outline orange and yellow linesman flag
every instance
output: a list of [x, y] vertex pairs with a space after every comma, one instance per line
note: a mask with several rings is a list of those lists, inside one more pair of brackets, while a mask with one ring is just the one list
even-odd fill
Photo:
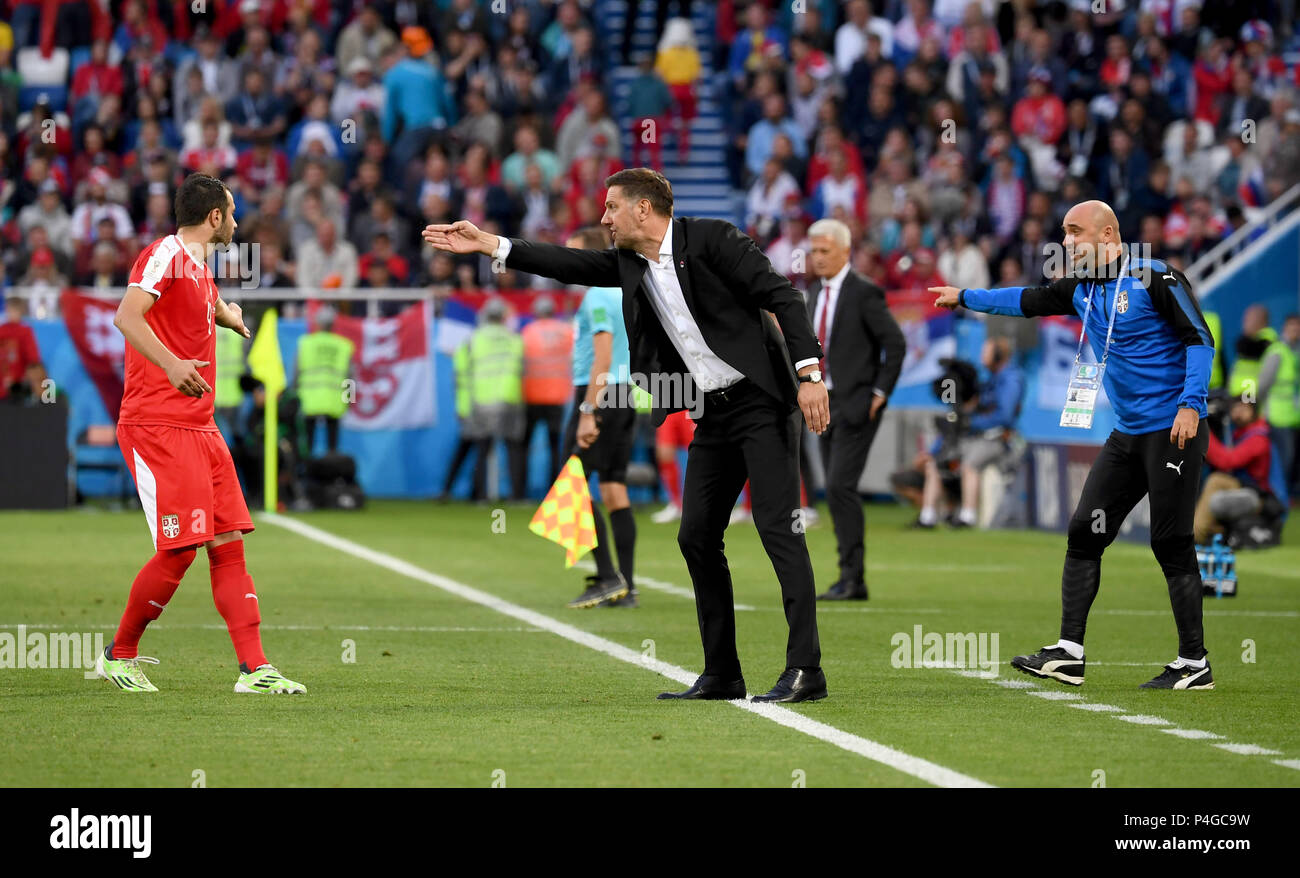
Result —
[[566, 568], [574, 566], [578, 559], [597, 544], [589, 488], [580, 458], [573, 454], [568, 460], [536, 512], [529, 526], [531, 531], [564, 547], [566, 551]]

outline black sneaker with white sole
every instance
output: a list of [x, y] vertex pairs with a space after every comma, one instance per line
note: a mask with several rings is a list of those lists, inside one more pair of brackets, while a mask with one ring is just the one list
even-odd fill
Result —
[[1140, 688], [1181, 690], [1214, 689], [1214, 682], [1208, 660], [1203, 668], [1197, 669], [1177, 661], [1164, 667], [1161, 673], [1149, 681], [1140, 685]]
[[1045, 646], [1033, 655], [1023, 655], [1014, 657], [1011, 661], [1011, 666], [1027, 674], [1035, 676], [1054, 679], [1070, 685], [1079, 686], [1084, 682], [1085, 661], [1081, 658], [1077, 659], [1061, 648], [1054, 646]]
[[628, 594], [629, 588], [627, 583], [620, 573], [615, 572], [613, 577], [604, 580], [595, 575], [586, 577], [587, 588], [579, 596], [568, 603], [568, 608], [590, 608], [598, 606], [605, 602], [624, 597]]

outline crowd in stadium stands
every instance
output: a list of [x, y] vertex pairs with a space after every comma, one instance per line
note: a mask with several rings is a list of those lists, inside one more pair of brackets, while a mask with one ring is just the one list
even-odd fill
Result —
[[[199, 170], [223, 177], [235, 192], [241, 241], [260, 243], [261, 285], [339, 288], [406, 286], [510, 288], [547, 282], [492, 271], [486, 259], [459, 261], [418, 245], [423, 225], [463, 217], [494, 231], [556, 241], [601, 217], [604, 177], [629, 162], [663, 163], [665, 139], [687, 158], [689, 128], [709, 67], [727, 128], [731, 184], [745, 195], [739, 220], [788, 274], [813, 219], [839, 217], [854, 231], [855, 266], [887, 289], [945, 283], [973, 287], [1041, 278], [1044, 242], [1055, 240], [1065, 207], [1093, 194], [1115, 205], [1126, 239], [1149, 242], [1157, 255], [1185, 267], [1243, 222], [1243, 208], [1266, 204], [1300, 180], [1300, 81], [1285, 52], [1295, 46], [1294, 0], [1109, 0], [1099, 15], [1092, 0], [1040, 3], [1029, 0], [809, 0], [802, 14], [785, 4], [721, 0], [707, 12], [716, 23], [711, 57], [701, 57], [693, 29], [657, 3], [662, 30], [655, 56], [637, 57], [628, 38], [621, 61], [636, 66], [624, 118], [611, 114], [610, 52], [597, 36], [596, 3], [573, 0], [517, 0], [497, 15], [486, 0], [205, 0], [0, 0], [0, 224], [7, 284], [120, 286], [138, 249], [171, 230], [171, 195], [183, 175]], [[629, 125], [635, 150], [622, 149]]]
[[1059, 240], [1060, 221], [1068, 207], [1091, 196], [1114, 205], [1126, 240], [1150, 243], [1154, 255], [1185, 268], [1244, 222], [1243, 208], [1263, 205], [1300, 181], [1300, 72], [1283, 58], [1288, 44], [1294, 56], [1293, 3], [1144, 0], [1106, 3], [1103, 15], [1087, 3], [850, 0], [843, 4], [845, 21], [832, 21], [833, 4], [810, 4], [806, 15], [775, 15], [756, 2], [739, 11], [723, 3], [718, 30], [725, 47], [733, 183], [747, 187], [745, 225], [787, 272], [791, 253], [804, 246], [808, 221], [838, 217], [854, 229], [855, 266], [886, 289], [948, 283], [961, 287], [1023, 284], [1043, 278], [1043, 243]]

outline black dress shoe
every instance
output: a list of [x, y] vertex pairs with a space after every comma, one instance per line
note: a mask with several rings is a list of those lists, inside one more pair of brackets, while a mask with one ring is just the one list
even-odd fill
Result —
[[775, 686], [766, 694], [753, 696], [751, 701], [758, 702], [790, 703], [817, 700], [827, 697], [827, 688], [825, 676], [821, 669], [787, 668], [780, 676]]
[[660, 700], [736, 700], [745, 698], [746, 690], [743, 678], [728, 681], [716, 676], [701, 675], [690, 688], [683, 692], [663, 692], [656, 697]]
[[864, 583], [852, 583], [840, 580], [833, 585], [825, 592], [817, 597], [818, 600], [868, 600], [868, 591]]

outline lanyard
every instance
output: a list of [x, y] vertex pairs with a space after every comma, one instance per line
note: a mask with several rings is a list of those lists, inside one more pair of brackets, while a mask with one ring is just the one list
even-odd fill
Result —
[[[1087, 321], [1093, 302], [1097, 287], [1093, 284], [1089, 294], [1083, 317], [1083, 327], [1077, 349], [1075, 362], [1076, 366], [1080, 362], [1084, 341], [1087, 331]], [[1100, 362], [1103, 367], [1107, 360], [1113, 333], [1113, 328], [1117, 309], [1117, 301], [1112, 304], [1112, 308], [1109, 320], [1107, 334], [1102, 357]], [[1120, 281], [1123, 279], [1128, 262], [1128, 257], [1126, 256], [1116, 280], [1116, 301], [1118, 298]], [[1101, 286], [1103, 299], [1102, 307], [1104, 308], [1104, 281]]]

